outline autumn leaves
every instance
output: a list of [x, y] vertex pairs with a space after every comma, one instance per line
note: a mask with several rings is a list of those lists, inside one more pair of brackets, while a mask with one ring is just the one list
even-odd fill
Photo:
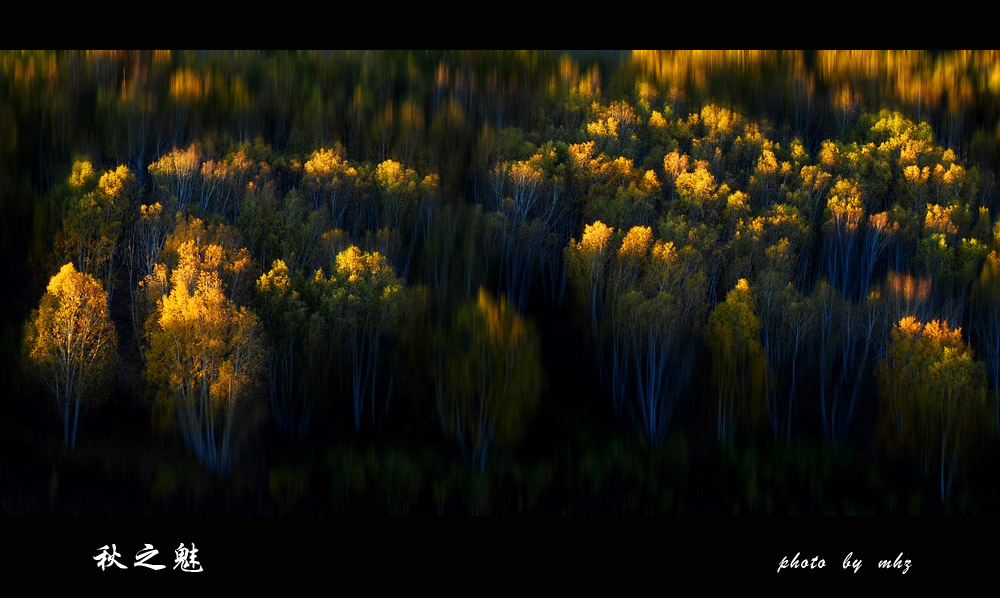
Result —
[[336, 412], [347, 398], [357, 434], [380, 430], [401, 383], [424, 384], [407, 379], [400, 351], [409, 351], [411, 359], [446, 360], [440, 405], [443, 431], [479, 469], [493, 449], [519, 437], [540, 396], [542, 380], [537, 333], [506, 301], [483, 294], [450, 307], [433, 334], [428, 334], [427, 288], [407, 285], [400, 271], [409, 269], [418, 237], [426, 236], [439, 187], [436, 173], [421, 176], [394, 160], [350, 166], [338, 150], [318, 150], [301, 166], [301, 187], [279, 192], [274, 177], [262, 147], [245, 147], [220, 159], [207, 159], [195, 144], [186, 150], [174, 149], [148, 166], [150, 187], [140, 188], [133, 173], [123, 166], [100, 174], [87, 162], [76, 162], [67, 183], [61, 187], [64, 226], [53, 258], [82, 263], [80, 273], [70, 261], [51, 281], [48, 292], [28, 323], [28, 357], [49, 385], [63, 415], [66, 443], [74, 446], [81, 402], [110, 393], [100, 389], [120, 348], [108, 304], [114, 289], [127, 291], [132, 330], [124, 330], [121, 350], [139, 351], [144, 382], [154, 398], [153, 419], [179, 430], [191, 454], [212, 472], [228, 472], [253, 419], [266, 395], [271, 418], [288, 438], [304, 439], [316, 411]]
[[[797, 138], [779, 144], [731, 109], [708, 105], [684, 118], [617, 100], [608, 106], [592, 105], [578, 136], [527, 142], [514, 130], [483, 134], [465, 197], [445, 197], [436, 173], [383, 156], [379, 162], [349, 161], [342, 147], [278, 156], [264, 142], [232, 144], [225, 153], [194, 145], [167, 153], [149, 165], [145, 188], [125, 166], [100, 174], [83, 161], [75, 165], [64, 190], [67, 209], [57, 251], [61, 264], [71, 262], [109, 298], [116, 287], [128, 286], [134, 334], [121, 343], [141, 352], [146, 380], [169, 408], [191, 451], [214, 471], [224, 472], [232, 462], [247, 406], [266, 395], [271, 418], [288, 437], [305, 438], [315, 414], [331, 404], [344, 405], [357, 435], [382, 428], [395, 397], [412, 390], [439, 419], [442, 431], [473, 466], [481, 469], [494, 449], [523, 435], [545, 386], [539, 339], [528, 314], [539, 305], [562, 312], [563, 288], [574, 288], [580, 314], [565, 316], [587, 327], [612, 416], [631, 423], [651, 445], [661, 442], [682, 399], [703, 397], [721, 444], [735, 444], [746, 430], [767, 420], [777, 440], [789, 443], [795, 425], [815, 426], [833, 446], [845, 441], [866, 398], [881, 393], [899, 436], [922, 430], [906, 443], [922, 450], [940, 441], [950, 456], [969, 435], [967, 411], [947, 413], [935, 433], [926, 405], [898, 400], [915, 367], [975, 387], [980, 377], [963, 374], [962, 344], [950, 341], [923, 361], [906, 361], [908, 337], [925, 339], [927, 331], [891, 330], [902, 318], [964, 322], [966, 304], [984, 332], [1000, 328], [993, 298], [999, 237], [976, 200], [976, 174], [957, 165], [954, 153], [934, 145], [926, 129], [889, 112], [867, 115], [850, 141], [824, 141], [811, 151]], [[54, 294], [35, 319], [46, 330], [68, 295]], [[974, 404], [926, 379], [920, 388], [957, 406]], [[938, 459], [946, 491], [956, 456]], [[66, 405], [66, 383], [50, 374]], [[989, 351], [988, 333], [977, 332], [976, 343]]]
[[177, 249], [178, 265], [168, 272], [169, 292], [158, 298], [147, 326], [147, 377], [166, 393], [166, 400], [174, 402], [178, 421], [188, 446], [201, 462], [214, 471], [226, 472], [231, 460], [234, 415], [246, 398], [261, 369], [265, 349], [260, 334], [258, 317], [244, 306], [238, 306], [226, 294], [222, 280], [247, 267], [245, 252], [227, 252], [218, 244], [210, 243], [199, 246], [195, 240], [186, 240]]
[[963, 339], [960, 328], [950, 328], [947, 322], [936, 320], [922, 322], [913, 317], [905, 317], [893, 328], [890, 348], [878, 371], [882, 395], [883, 416], [905, 449], [917, 455], [924, 472], [937, 466], [941, 498], [946, 501], [951, 494], [955, 473], [962, 455], [985, 429], [983, 422], [987, 421], [986, 378], [983, 364], [973, 359], [972, 350]]
[[81, 403], [95, 400], [101, 397], [99, 387], [108, 377], [117, 355], [117, 338], [115, 329], [109, 317], [106, 294], [100, 284], [92, 276], [77, 271], [72, 262], [68, 263], [51, 279], [38, 309], [34, 311], [26, 327], [25, 344], [31, 361], [54, 396], [63, 421], [64, 440], [71, 448], [75, 447]]

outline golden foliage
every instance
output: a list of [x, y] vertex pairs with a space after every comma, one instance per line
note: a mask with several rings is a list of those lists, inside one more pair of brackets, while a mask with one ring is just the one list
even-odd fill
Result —
[[417, 173], [412, 169], [406, 168], [401, 164], [393, 160], [386, 160], [376, 166], [375, 175], [375, 181], [382, 189], [388, 193], [393, 193], [402, 194], [415, 192], [417, 185]]
[[151, 164], [148, 169], [152, 175], [162, 177], [175, 177], [182, 178], [191, 177], [199, 171], [201, 162], [199, 152], [195, 144], [191, 144], [186, 150], [175, 148], [170, 152]]
[[169, 292], [160, 297], [151, 319], [147, 372], [151, 379], [162, 382], [181, 400], [212, 399], [213, 404], [236, 400], [242, 396], [262, 365], [263, 349], [259, 339], [259, 326], [257, 317], [245, 307], [238, 307], [227, 297], [223, 288], [221, 273], [228, 265], [223, 247], [213, 244], [199, 246], [191, 239], [177, 248], [179, 263], [169, 274]]
[[211, 78], [209, 74], [201, 76], [193, 70], [189, 68], [177, 69], [171, 76], [170, 87], [170, 92], [172, 97], [180, 101], [192, 101], [199, 100], [207, 94], [211, 87]]
[[669, 264], [676, 258], [677, 252], [673, 242], [664, 242], [658, 239], [655, 243], [653, 249], [652, 254], [656, 259], [665, 264]]
[[589, 142], [573, 144], [569, 145], [568, 150], [570, 156], [576, 166], [581, 169], [588, 170], [592, 160], [595, 156], [595, 141], [589, 141]]
[[291, 281], [288, 268], [284, 261], [280, 260], [275, 260], [270, 271], [261, 275], [257, 283], [258, 289], [263, 292], [269, 292], [273, 291], [283, 294], [291, 291]]
[[864, 213], [863, 212], [860, 189], [856, 183], [848, 179], [839, 179], [831, 191], [827, 206], [831, 214], [831, 219], [838, 227], [848, 231], [855, 231]]
[[163, 206], [158, 202], [151, 205], [142, 204], [140, 207], [140, 217], [144, 220], [156, 218], [162, 214]]
[[687, 154], [682, 154], [676, 149], [664, 156], [664, 168], [669, 180], [675, 179], [681, 174], [687, 171], [689, 167]]
[[631, 228], [624, 238], [619, 251], [619, 257], [626, 259], [637, 259], [643, 257], [648, 250], [652, 242], [652, 231], [651, 227], [645, 226], [636, 226]]
[[393, 269], [384, 256], [377, 252], [363, 252], [356, 246], [352, 245], [347, 249], [339, 253], [336, 257], [336, 272], [341, 276], [346, 277], [349, 282], [354, 282], [364, 278], [370, 278], [385, 275], [394, 276]]
[[958, 234], [958, 229], [953, 220], [953, 215], [956, 209], [955, 205], [946, 207], [935, 204], [928, 204], [925, 219], [925, 231], [928, 233]]
[[107, 297], [102, 286], [92, 276], [78, 272], [72, 262], [66, 264], [51, 278], [38, 308], [33, 311], [25, 329], [24, 342], [28, 357], [43, 381], [53, 393], [58, 407], [63, 411], [65, 439], [72, 447], [75, 443], [76, 433], [75, 415], [70, 433], [70, 404], [75, 402], [77, 410], [81, 402], [99, 399], [103, 394], [95, 391], [97, 385], [109, 375], [117, 353], [117, 334], [108, 314]]
[[749, 200], [749, 196], [745, 193], [741, 191], [736, 191], [728, 196], [727, 201], [727, 208], [736, 213], [746, 213], [750, 211]]
[[121, 165], [113, 171], [107, 171], [101, 176], [98, 187], [108, 198], [112, 199], [116, 198], [122, 189], [130, 173], [128, 169], [125, 165]]
[[707, 169], [707, 165], [703, 163], [699, 163], [694, 171], [681, 173], [677, 176], [676, 181], [677, 190], [683, 196], [699, 202], [706, 201], [714, 197], [717, 189], [715, 178]]
[[342, 154], [343, 149], [339, 146], [331, 149], [322, 148], [313, 152], [308, 160], [304, 163], [304, 172], [306, 176], [321, 181], [332, 177], [339, 173], [355, 175], [356, 171], [348, 165]]
[[34, 323], [33, 329], [27, 340], [31, 359], [39, 363], [57, 361], [64, 365], [73, 364], [77, 366], [96, 363], [108, 359], [115, 343], [115, 331], [109, 319], [106, 295], [102, 287], [92, 276], [77, 272], [72, 262], [66, 264], [50, 280], [47, 286], [47, 293], [33, 319]]
[[88, 161], [78, 161], [73, 163], [72, 172], [69, 181], [69, 187], [75, 191], [83, 191], [95, 177], [95, 173], [92, 164]]
[[589, 225], [585, 225], [584, 233], [579, 243], [574, 244], [578, 250], [589, 253], [596, 253], [603, 252], [607, 246], [614, 229], [605, 225], [604, 223], [598, 220]]

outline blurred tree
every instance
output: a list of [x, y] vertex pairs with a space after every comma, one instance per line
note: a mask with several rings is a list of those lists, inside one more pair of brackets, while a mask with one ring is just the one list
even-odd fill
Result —
[[[488, 222], [494, 241], [492, 249], [499, 263], [498, 282], [506, 291], [506, 295], [516, 306], [519, 311], [523, 311], [533, 284], [540, 269], [544, 276], [560, 276], [558, 265], [552, 273], [553, 262], [559, 263], [559, 249], [567, 240], [559, 237], [564, 231], [564, 223], [569, 210], [564, 195], [565, 165], [560, 162], [561, 154], [550, 141], [527, 160], [500, 163], [493, 167], [490, 177], [490, 190], [486, 204], [489, 216]], [[553, 286], [561, 285], [562, 281], [550, 281], [546, 284]], [[547, 275], [544, 269], [547, 265], [551, 269]]]
[[989, 381], [993, 388], [996, 428], [1000, 435], [1000, 256], [994, 249], [986, 258], [971, 297], [972, 327], [972, 335], [982, 353]]
[[458, 445], [464, 458], [480, 472], [484, 469], [488, 454], [494, 447], [512, 444], [522, 437], [538, 406], [543, 384], [539, 339], [532, 325], [517, 314], [504, 298], [497, 301], [481, 288], [478, 299], [458, 309], [448, 330], [438, 335], [439, 349], [443, 356], [444, 379], [437, 386], [437, 407], [443, 432]]

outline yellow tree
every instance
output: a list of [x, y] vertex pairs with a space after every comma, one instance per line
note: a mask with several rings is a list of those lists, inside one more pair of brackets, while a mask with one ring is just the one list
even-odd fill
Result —
[[593, 224], [585, 225], [584, 233], [579, 242], [572, 238], [564, 251], [567, 264], [567, 273], [570, 281], [576, 288], [578, 299], [589, 315], [592, 339], [599, 366], [599, 373], [602, 385], [604, 381], [606, 367], [603, 359], [602, 330], [601, 326], [605, 310], [605, 297], [609, 266], [613, 253], [610, 243], [615, 229], [607, 226], [598, 219]]
[[654, 241], [651, 226], [634, 226], [622, 235], [614, 235], [614, 230], [597, 220], [593, 225], [587, 225], [580, 242], [571, 240], [565, 251], [568, 273], [584, 308], [589, 308], [591, 335], [597, 355], [601, 382], [610, 381], [613, 407], [617, 418], [626, 411], [651, 443], [658, 444], [667, 429], [675, 406], [688, 387], [693, 367], [693, 345], [688, 339], [702, 321], [708, 287], [700, 252], [688, 243], [679, 248], [672, 242]]
[[256, 306], [272, 349], [267, 360], [269, 368], [269, 393], [274, 420], [282, 432], [301, 439], [305, 436], [314, 406], [319, 381], [323, 378], [322, 371], [325, 365], [318, 357], [326, 352], [314, 350], [316, 341], [329, 334], [327, 328], [314, 319], [315, 311], [299, 293], [301, 279], [294, 276], [283, 260], [275, 260], [270, 271], [262, 275], [257, 282]]
[[540, 266], [552, 266], [553, 260], [558, 264], [558, 247], [561, 243], [553, 244], [550, 236], [566, 226], [568, 207], [564, 198], [565, 165], [559, 163], [561, 154], [552, 143], [548, 143], [527, 160], [512, 163], [506, 161], [493, 167], [491, 175], [491, 190], [485, 203], [488, 213], [488, 224], [493, 245], [491, 249], [497, 259], [499, 282], [503, 285], [509, 300], [515, 303], [519, 311], [523, 311]]
[[572, 238], [565, 252], [570, 277], [574, 284], [578, 286], [579, 296], [588, 298], [587, 305], [592, 334], [596, 338], [598, 334], [598, 320], [602, 313], [600, 292], [603, 287], [608, 263], [611, 253], [608, 249], [610, 240], [615, 230], [598, 220], [589, 225], [585, 225], [584, 233], [579, 242]]
[[164, 155], [157, 161], [149, 165], [148, 170], [156, 185], [164, 195], [164, 200], [175, 196], [179, 208], [193, 200], [196, 180], [202, 166], [200, 150], [196, 145], [192, 144], [186, 151], [175, 147], [170, 153]]
[[[108, 315], [107, 298], [103, 288], [92, 276], [78, 272], [72, 263], [67, 263], [51, 279], [38, 309], [33, 311], [26, 328], [25, 343], [29, 358], [56, 399], [57, 407], [62, 411], [64, 439], [74, 449], [81, 401], [99, 396], [95, 392], [99, 384], [109, 373], [116, 356], [116, 333]], [[72, 424], [70, 413], [72, 407]]]
[[766, 369], [762, 347], [758, 337], [762, 324], [754, 312], [754, 299], [746, 279], [740, 279], [725, 301], [717, 305], [708, 319], [709, 340], [712, 351], [712, 363], [717, 379], [718, 396], [717, 419], [717, 432], [720, 440], [731, 443], [734, 438], [736, 425], [741, 413], [753, 424], [763, 410], [764, 376]]
[[148, 327], [147, 376], [173, 400], [186, 443], [201, 462], [215, 472], [228, 472], [232, 457], [233, 423], [240, 407], [251, 394], [252, 385], [264, 361], [264, 348], [261, 344], [258, 317], [245, 307], [238, 307], [225, 295], [221, 273], [234, 265], [220, 245], [208, 244], [199, 247], [195, 241], [186, 241], [177, 248], [178, 264], [169, 275], [169, 290], [159, 298]]
[[[395, 379], [395, 371], [390, 366], [383, 394], [380, 390], [383, 380], [379, 368], [385, 361], [379, 349], [399, 328], [406, 298], [403, 284], [385, 257], [378, 252], [364, 252], [353, 245], [336, 255], [335, 273], [325, 280], [321, 269], [313, 279], [320, 292], [320, 312], [331, 332], [331, 357], [337, 359], [348, 369], [353, 403], [355, 429], [360, 432], [362, 414], [367, 400], [370, 406], [372, 426], [376, 427], [376, 411], [382, 411], [382, 417], [388, 411]], [[378, 408], [376, 398], [384, 395], [382, 407]]]
[[893, 430], [901, 440], [904, 447], [918, 454], [926, 476], [940, 446], [938, 465], [941, 497], [944, 502], [948, 500], [961, 453], [990, 419], [986, 417], [986, 376], [982, 363], [974, 361], [972, 351], [962, 339], [960, 328], [950, 329], [947, 323], [933, 320], [925, 324], [911, 316], [900, 320], [892, 332], [892, 342], [879, 369], [883, 413], [891, 422]]
[[827, 204], [828, 217], [824, 226], [825, 234], [825, 259], [827, 274], [831, 285], [842, 296], [856, 297], [854, 290], [860, 277], [858, 272], [852, 270], [858, 263], [856, 252], [860, 237], [859, 229], [864, 220], [864, 206], [861, 187], [854, 181], [847, 179], [840, 179], [832, 188]]
[[[251, 178], [254, 166], [244, 150], [241, 149], [224, 160], [208, 160], [202, 163], [200, 170], [200, 179], [201, 183], [200, 194], [200, 207], [203, 212], [208, 211], [222, 214], [239, 213], [241, 201], [247, 182]], [[230, 211], [230, 199], [233, 199], [233, 207]]]
[[404, 231], [408, 231], [415, 216], [418, 191], [419, 178], [415, 170], [407, 168], [400, 163], [393, 160], [387, 160], [377, 165], [374, 175], [374, 180], [379, 191], [381, 200], [377, 216], [376, 228], [386, 227]]
[[[373, 178], [377, 208], [368, 226], [378, 232], [377, 236], [384, 239], [397, 238], [401, 248], [408, 246], [408, 250], [390, 252], [386, 244], [380, 243], [381, 250], [397, 267], [397, 271], [404, 279], [409, 271], [411, 257], [416, 251], [416, 245], [421, 234], [428, 228], [439, 190], [439, 176], [434, 173], [428, 174], [421, 179], [415, 170], [393, 160], [386, 160], [375, 167]], [[406, 255], [397, 257], [399, 253]]]
[[124, 221], [136, 194], [136, 177], [123, 165], [105, 172], [98, 178], [89, 162], [76, 162], [69, 180], [71, 196], [63, 223], [63, 229], [57, 239], [57, 251], [64, 260], [73, 262], [80, 271], [93, 276], [101, 281], [108, 296], [112, 296], [120, 262], [118, 256]]
[[338, 144], [335, 148], [328, 150], [324, 148], [313, 152], [303, 166], [303, 187], [312, 199], [313, 208], [317, 209], [321, 203], [329, 203], [332, 220], [335, 227], [342, 228], [346, 211], [351, 207], [350, 198], [358, 177], [358, 172], [344, 157], [343, 147]]

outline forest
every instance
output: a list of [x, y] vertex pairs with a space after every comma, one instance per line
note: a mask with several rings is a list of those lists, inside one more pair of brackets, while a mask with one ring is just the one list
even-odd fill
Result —
[[0, 366], [6, 382], [0, 409], [0, 513], [7, 515], [519, 515], [982, 515], [1000, 507], [1000, 89], [1000, 51], [761, 51], [0, 51], [0, 273], [7, 282], [0, 304]]

